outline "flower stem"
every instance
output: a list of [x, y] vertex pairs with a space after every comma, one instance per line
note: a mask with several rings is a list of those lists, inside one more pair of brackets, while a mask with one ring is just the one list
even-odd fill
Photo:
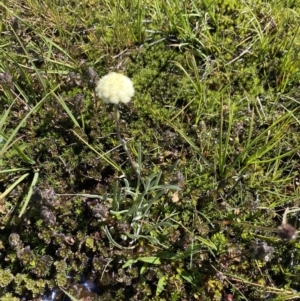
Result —
[[131, 156], [127, 147], [126, 141], [125, 140], [121, 138], [120, 131], [120, 117], [119, 106], [120, 105], [116, 104], [114, 106], [115, 113], [116, 129], [117, 138], [121, 143], [124, 150], [125, 151], [131, 165], [135, 171], [137, 175], [139, 184], [140, 182], [144, 185], [143, 179], [141, 178], [140, 169], [137, 162], [134, 161]]

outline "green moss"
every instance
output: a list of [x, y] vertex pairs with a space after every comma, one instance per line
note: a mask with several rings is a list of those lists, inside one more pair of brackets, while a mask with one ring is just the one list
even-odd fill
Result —
[[13, 294], [9, 293], [7, 293], [1, 297], [1, 300], [4, 301], [19, 301], [19, 298], [13, 296]]
[[0, 272], [0, 287], [6, 288], [4, 287], [6, 287], [11, 283], [14, 278], [14, 276], [11, 272], [10, 270], [5, 270], [1, 269]]

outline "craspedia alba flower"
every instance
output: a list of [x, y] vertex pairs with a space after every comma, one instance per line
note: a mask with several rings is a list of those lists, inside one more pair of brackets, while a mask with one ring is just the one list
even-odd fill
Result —
[[114, 72], [111, 72], [101, 78], [98, 82], [95, 90], [98, 97], [102, 99], [106, 103], [118, 104], [121, 103], [128, 103], [134, 95], [134, 90], [133, 83], [130, 78], [122, 74]]

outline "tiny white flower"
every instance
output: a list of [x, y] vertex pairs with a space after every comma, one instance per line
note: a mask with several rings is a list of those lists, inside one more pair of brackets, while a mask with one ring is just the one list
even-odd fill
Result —
[[134, 90], [133, 83], [130, 78], [124, 75], [119, 73], [112, 72], [100, 78], [98, 82], [95, 90], [98, 97], [102, 99], [106, 103], [118, 104], [121, 103], [128, 103], [134, 95]]

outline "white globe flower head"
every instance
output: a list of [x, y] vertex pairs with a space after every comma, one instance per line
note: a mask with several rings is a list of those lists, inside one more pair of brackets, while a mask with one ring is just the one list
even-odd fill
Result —
[[134, 95], [134, 90], [133, 83], [130, 78], [122, 74], [114, 72], [112, 72], [100, 78], [98, 82], [95, 90], [98, 97], [102, 99], [106, 103], [116, 104], [123, 103], [128, 103]]

